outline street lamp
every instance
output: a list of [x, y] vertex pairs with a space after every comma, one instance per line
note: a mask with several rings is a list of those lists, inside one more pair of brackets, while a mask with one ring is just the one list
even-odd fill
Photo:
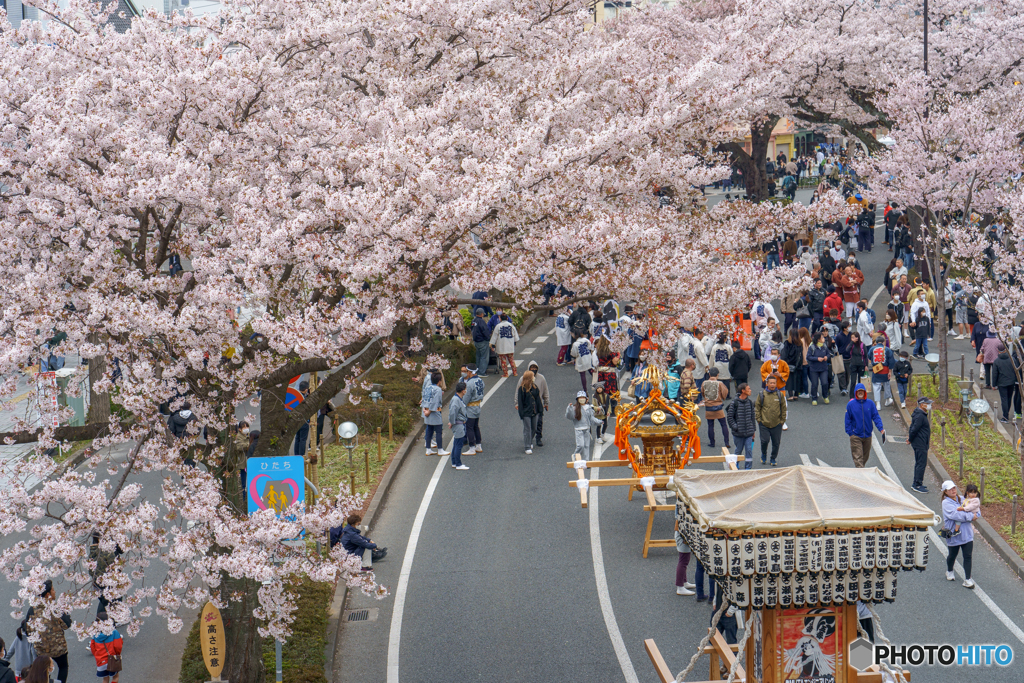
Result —
[[369, 396], [374, 403], [383, 398], [382, 392], [383, 388], [382, 384], [375, 383], [371, 385], [371, 390]]
[[982, 398], [977, 398], [970, 401], [968, 405], [969, 412], [968, 423], [975, 429], [975, 445], [976, 451], [979, 447], [979, 430], [985, 419], [985, 417], [991, 407], [988, 401]]
[[344, 442], [344, 447], [348, 449], [350, 480], [350, 494], [355, 496], [355, 482], [353, 456], [353, 451], [358, 443], [358, 426], [349, 420], [340, 424], [337, 428], [338, 437]]
[[925, 361], [928, 363], [932, 377], [934, 382], [937, 369], [939, 364], [940, 358], [939, 354], [935, 353], [930, 353], [925, 356]]

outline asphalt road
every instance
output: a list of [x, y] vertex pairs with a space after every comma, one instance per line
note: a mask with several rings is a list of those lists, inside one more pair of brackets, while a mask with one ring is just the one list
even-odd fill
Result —
[[[463, 681], [655, 681], [642, 640], [654, 637], [673, 672], [687, 665], [712, 616], [708, 604], [674, 594], [675, 549], [653, 549], [646, 560], [640, 556], [647, 517], [640, 496], [628, 502], [623, 487], [591, 488], [589, 510], [580, 509], [578, 493], [566, 483], [576, 475], [564, 466], [573, 450], [572, 428], [562, 415], [580, 385], [572, 367], [556, 367], [551, 318], [524, 336], [516, 353], [519, 360], [537, 359], [551, 389], [551, 410], [546, 417], [544, 447], [524, 455], [520, 422], [512, 407], [513, 379], [499, 386], [482, 409], [483, 454], [463, 457], [471, 470], [460, 473], [417, 450], [406, 460], [372, 529], [372, 537], [391, 551], [375, 568], [378, 580], [393, 592], [382, 601], [351, 594], [346, 608], [378, 608], [377, 619], [343, 625], [339, 643], [344, 654], [339, 679], [345, 683]], [[1019, 581], [978, 536], [973, 573], [981, 591], [971, 591], [944, 579], [945, 559], [932, 545], [928, 571], [901, 574], [897, 602], [878, 608], [884, 633], [896, 643], [1007, 644], [1024, 654], [1024, 592]], [[833, 393], [832, 404], [813, 407], [805, 400], [791, 404], [790, 428], [783, 436], [779, 465], [823, 462], [836, 467], [852, 466], [843, 420], [846, 400]], [[1024, 662], [1001, 669], [919, 668], [915, 680], [953, 683], [967, 676], [994, 682], [1024, 680]], [[874, 452], [868, 464], [893, 473], [907, 487], [912, 479], [913, 456], [909, 446], [887, 443], [881, 449], [889, 465], [888, 471]], [[393, 623], [396, 595], [414, 521], [428, 491], [434, 491], [421, 519], [414, 557], [407, 569], [401, 629]], [[866, 277], [865, 297], [879, 285], [890, 255], [878, 249], [859, 258]], [[663, 512], [654, 525], [653, 538], [671, 537], [672, 514]], [[925, 483], [934, 492], [918, 498], [938, 510], [938, 483], [929, 472]], [[889, 435], [905, 434], [888, 408], [882, 413]], [[705, 658], [689, 678], [697, 681], [708, 672]], [[951, 341], [951, 357], [968, 349], [967, 343]], [[607, 586], [604, 611], [599, 583], [602, 567]], [[982, 592], [1003, 615], [1008, 627], [983, 601]], [[876, 300], [876, 310], [884, 311], [885, 295]], [[622, 634], [619, 653], [612, 632]], [[486, 379], [489, 390], [497, 383], [493, 376]]]

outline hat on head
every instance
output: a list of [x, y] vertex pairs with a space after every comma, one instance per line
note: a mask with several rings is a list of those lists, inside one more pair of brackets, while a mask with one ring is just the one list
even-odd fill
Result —
[[539, 365], [537, 361], [534, 360], [529, 363], [528, 368], [529, 369], [534, 368], [538, 368], [539, 370]]
[[484, 315], [484, 309], [480, 307], [475, 308], [475, 314], [476, 316], [480, 316]]
[[862, 195], [858, 193], [859, 194], [855, 194], [855, 199], [859, 201], [863, 199]]
[[576, 397], [577, 399], [583, 397], [583, 398], [587, 398], [588, 396], [587, 392], [582, 390], [581, 390], [577, 392]]
[[933, 404], [933, 400], [927, 397], [923, 396], [918, 399], [918, 404]]
[[945, 480], [941, 486], [942, 492], [944, 492], [956, 488], [956, 485], [950, 480]]

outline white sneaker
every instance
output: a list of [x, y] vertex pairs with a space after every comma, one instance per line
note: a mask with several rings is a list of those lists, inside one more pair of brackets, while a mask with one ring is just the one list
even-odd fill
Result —
[[783, 426], [783, 431], [787, 431], [788, 429], [788, 423], [784, 423]]
[[973, 579], [967, 579], [963, 582], [962, 586], [969, 589], [973, 589], [976, 585]]
[[953, 571], [947, 571], [946, 574], [946, 580], [951, 581], [955, 579], [955, 575]]
[[951, 330], [947, 332], [949, 336], [952, 336], [956, 333], [952, 330]]
[[687, 588], [684, 586], [677, 586], [676, 591], [676, 595], [689, 596], [695, 595], [695, 591]]
[[964, 335], [957, 335], [953, 338], [956, 340], [962, 340], [965, 338]]
[[526, 455], [527, 453], [528, 455], [533, 453], [532, 448], [527, 448], [525, 451]]
[[900, 406], [905, 409], [906, 407], [906, 403], [901, 401]]
[[684, 587], [688, 589], [692, 590], [696, 588], [695, 584], [691, 582], [684, 582]]
[[436, 449], [427, 449], [426, 451], [426, 455], [437, 455], [438, 453]]
[[885, 401], [885, 406], [887, 407], [893, 405], [894, 401], [892, 398], [890, 398]]
[[482, 445], [478, 444], [475, 447], [475, 451], [476, 453], [480, 453], [483, 452]]
[[460, 470], [468, 470], [469, 468], [468, 466], [464, 465], [460, 465], [456, 467], [455, 468], [455, 469]]
[[800, 398], [810, 398], [810, 394], [808, 393], [804, 393], [799, 395]]
[[441, 456], [446, 456], [450, 454], [450, 451], [440, 450], [436, 450], [433, 454]]

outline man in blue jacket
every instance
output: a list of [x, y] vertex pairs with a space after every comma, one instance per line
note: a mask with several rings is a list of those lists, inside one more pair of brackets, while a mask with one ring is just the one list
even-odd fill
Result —
[[479, 369], [479, 375], [485, 376], [489, 367], [490, 357], [490, 347], [489, 345], [490, 335], [487, 322], [484, 317], [485, 313], [483, 308], [479, 307], [475, 309], [475, 316], [471, 326], [472, 339], [474, 343], [476, 355], [476, 365]]
[[347, 525], [331, 528], [330, 533], [330, 544], [332, 549], [339, 541], [348, 554], [362, 556], [366, 548], [371, 550], [372, 561], [378, 561], [384, 558], [387, 553], [387, 548], [380, 548], [367, 537], [360, 534], [357, 525], [363, 520], [359, 514], [353, 514], [346, 519]]
[[867, 399], [867, 393], [864, 384], [857, 383], [854, 390], [854, 397], [848, 403], [845, 419], [846, 433], [850, 436], [851, 452], [855, 466], [859, 468], [865, 467], [871, 452], [872, 422], [884, 437], [885, 431], [879, 414], [874, 402]]

